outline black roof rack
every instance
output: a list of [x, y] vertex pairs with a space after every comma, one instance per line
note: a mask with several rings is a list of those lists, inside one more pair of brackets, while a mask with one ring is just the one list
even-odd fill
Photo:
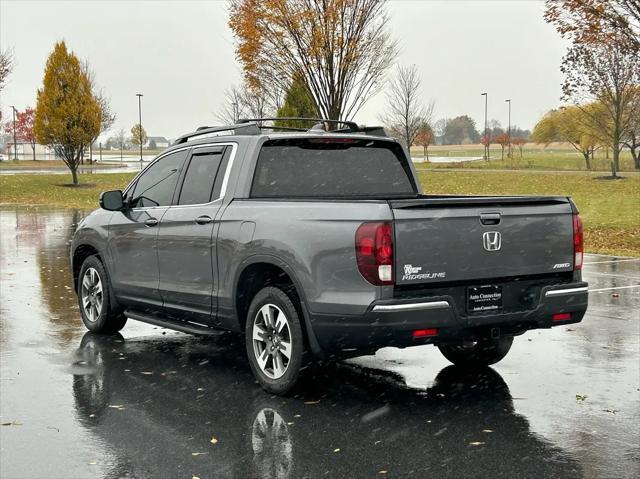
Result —
[[175, 140], [174, 145], [184, 143], [193, 137], [225, 131], [233, 131], [235, 135], [240, 131], [245, 134], [249, 135], [260, 134], [257, 125], [250, 123], [237, 123], [239, 124], [211, 127], [204, 126], [199, 128], [194, 132], [188, 133], [179, 137]]
[[[368, 135], [386, 137], [387, 135], [382, 126], [362, 127], [353, 121], [334, 120], [318, 118], [292, 117], [282, 117], [280, 118], [261, 118], [239, 119], [236, 124], [212, 127], [204, 126], [198, 128], [193, 132], [181, 136], [175, 140], [174, 145], [185, 143], [195, 137], [219, 132], [230, 131], [234, 134], [257, 135], [263, 129], [302, 132], [314, 131], [332, 133], [362, 133]], [[268, 121], [304, 121], [317, 122], [310, 129], [284, 126], [270, 125], [262, 125], [262, 123]], [[333, 130], [325, 131], [325, 123], [340, 125], [344, 125], [344, 127]]]
[[[255, 122], [260, 129], [276, 129], [296, 131], [324, 131], [331, 133], [363, 133], [367, 135], [376, 136], [387, 137], [386, 132], [382, 126], [360, 126], [356, 123], [352, 121], [302, 117], [281, 117], [279, 118], [263, 118], [239, 119], [238, 122], [241, 123]], [[260, 123], [267, 121], [310, 121], [317, 122], [310, 129], [261, 125]], [[324, 128], [326, 123], [330, 123], [345, 126], [342, 128], [337, 128], [333, 130], [326, 131]]]

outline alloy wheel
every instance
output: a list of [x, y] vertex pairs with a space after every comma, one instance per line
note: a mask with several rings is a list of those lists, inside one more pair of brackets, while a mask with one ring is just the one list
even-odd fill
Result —
[[272, 379], [280, 379], [286, 372], [290, 362], [292, 349], [290, 324], [285, 314], [278, 306], [271, 304], [266, 304], [259, 309], [253, 321], [252, 337], [254, 354], [261, 371], [268, 377]]
[[85, 272], [82, 281], [81, 294], [83, 310], [88, 321], [93, 322], [97, 321], [102, 311], [103, 299], [103, 288], [100, 276], [95, 268], [89, 267]]

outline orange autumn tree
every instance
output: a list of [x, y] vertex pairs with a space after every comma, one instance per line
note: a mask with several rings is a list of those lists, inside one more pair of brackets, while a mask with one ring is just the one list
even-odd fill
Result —
[[236, 54], [243, 67], [245, 79], [252, 90], [265, 92], [272, 88], [286, 91], [295, 75], [299, 75], [314, 102], [316, 111], [323, 117], [333, 119], [351, 119], [370, 97], [378, 91], [384, 79], [384, 74], [397, 55], [397, 46], [388, 33], [385, 0], [325, 0], [321, 2], [313, 0], [231, 0], [229, 25], [236, 38]]
[[[35, 110], [28, 106], [23, 112], [17, 111], [15, 117], [15, 126], [16, 140], [29, 143], [32, 149], [33, 159], [35, 162], [36, 158], [35, 152], [36, 140], [34, 133]], [[5, 133], [11, 136], [13, 133], [14, 124], [8, 121], [5, 125]], [[16, 148], [15, 144], [13, 148]]]
[[494, 141], [501, 146], [501, 159], [504, 160], [504, 154], [506, 146], [509, 144], [509, 138], [508, 134], [504, 133], [501, 134], [495, 137]]
[[523, 148], [524, 146], [527, 142], [527, 140], [523, 138], [512, 138], [511, 142], [513, 146], [517, 147], [520, 153], [520, 156], [522, 159], [523, 155]]
[[545, 20], [553, 24], [564, 37], [573, 39], [577, 44], [588, 45], [614, 41], [618, 42], [623, 49], [636, 53], [640, 52], [640, 2], [636, 0], [546, 0]]
[[71, 171], [74, 186], [78, 184], [77, 170], [82, 158], [83, 151], [99, 133], [101, 124], [101, 107], [92, 92], [91, 84], [76, 55], [68, 51], [65, 42], [58, 42], [48, 59], [45, 69], [42, 88], [38, 90], [34, 127], [35, 137], [39, 143], [53, 147]]
[[423, 122], [420, 127], [417, 133], [415, 140], [416, 144], [423, 147], [423, 152], [424, 156], [427, 160], [427, 162], [429, 158], [428, 153], [428, 147], [432, 144], [434, 137], [433, 131], [431, 127], [427, 122]]
[[489, 135], [484, 135], [480, 137], [480, 142], [484, 147], [484, 159], [489, 162], [490, 156], [490, 146], [494, 139]]

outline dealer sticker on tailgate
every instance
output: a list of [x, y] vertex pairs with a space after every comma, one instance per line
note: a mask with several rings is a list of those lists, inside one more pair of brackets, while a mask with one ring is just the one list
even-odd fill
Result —
[[502, 308], [502, 286], [490, 285], [489, 286], [469, 287], [467, 291], [467, 304], [468, 312], [474, 312], [498, 310]]

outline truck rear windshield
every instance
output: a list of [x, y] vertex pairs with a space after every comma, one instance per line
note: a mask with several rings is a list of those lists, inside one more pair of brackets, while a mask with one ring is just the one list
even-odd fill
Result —
[[261, 198], [321, 197], [330, 198], [355, 197], [416, 197], [416, 190], [408, 163], [402, 148], [395, 142], [341, 138], [315, 138], [313, 139], [298, 139], [272, 140], [265, 143], [259, 154], [251, 192], [251, 196]]

